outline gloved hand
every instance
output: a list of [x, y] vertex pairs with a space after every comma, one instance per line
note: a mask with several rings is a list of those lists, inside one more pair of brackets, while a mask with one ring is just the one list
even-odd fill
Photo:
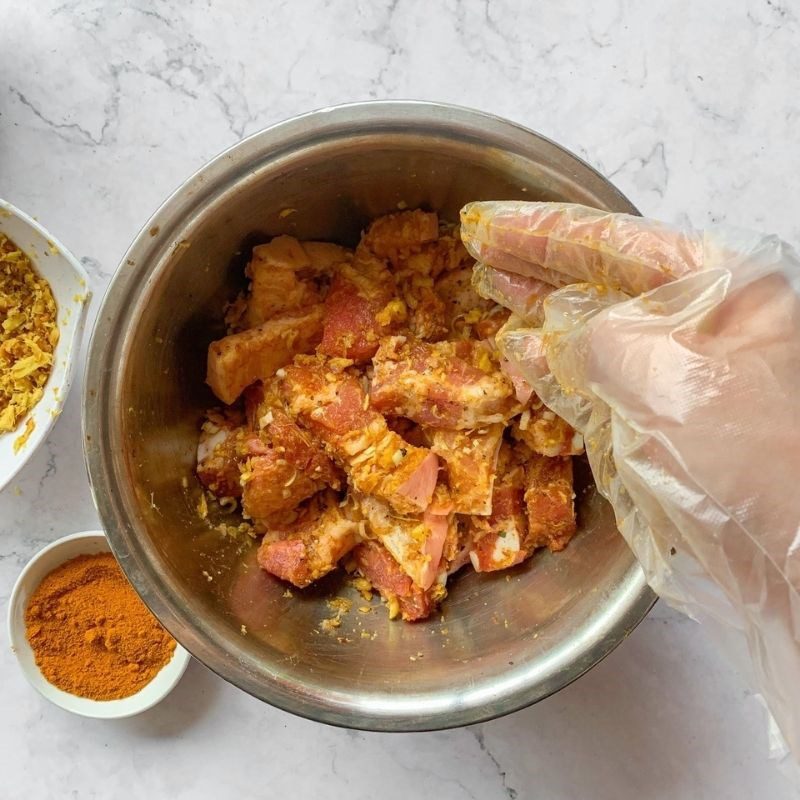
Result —
[[599, 490], [613, 505], [619, 529], [641, 563], [652, 588], [672, 606], [713, 627], [732, 651], [749, 655], [751, 675], [791, 750], [800, 758], [800, 484], [800, 260], [794, 250], [776, 237], [734, 230], [680, 230], [639, 218], [565, 204], [487, 202], [470, 204], [461, 211], [462, 239], [479, 264], [474, 277], [476, 288], [516, 312], [497, 340], [517, 385], [527, 381], [547, 405], [584, 434], [588, 458]]

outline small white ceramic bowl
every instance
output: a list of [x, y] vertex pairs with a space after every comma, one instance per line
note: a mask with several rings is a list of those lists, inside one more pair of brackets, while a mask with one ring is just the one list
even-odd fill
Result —
[[8, 610], [8, 628], [11, 647], [28, 681], [46, 698], [62, 708], [82, 716], [105, 719], [130, 717], [151, 708], [166, 696], [180, 680], [190, 660], [190, 654], [177, 643], [172, 658], [150, 682], [134, 695], [118, 700], [98, 701], [80, 697], [64, 692], [48, 682], [37, 667], [32, 649], [27, 641], [24, 618], [29, 599], [44, 577], [61, 564], [79, 555], [111, 551], [105, 536], [102, 531], [89, 531], [69, 535], [55, 541], [38, 552], [25, 567], [13, 587]]
[[[55, 350], [53, 367], [42, 398], [20, 422], [14, 431], [0, 434], [0, 491], [6, 486], [44, 440], [59, 414], [70, 389], [90, 295], [87, 274], [76, 258], [35, 220], [6, 201], [0, 199], [0, 232], [13, 241], [32, 261], [36, 269], [50, 284], [57, 306], [57, 315], [60, 337]], [[32, 417], [35, 427], [23, 445], [15, 452], [14, 443], [25, 431], [26, 425]]]

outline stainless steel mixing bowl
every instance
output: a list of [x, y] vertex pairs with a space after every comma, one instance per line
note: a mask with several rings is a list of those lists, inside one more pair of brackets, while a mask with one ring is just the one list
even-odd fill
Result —
[[[356, 609], [364, 603], [336, 576], [305, 592], [293, 591], [256, 568], [254, 543], [221, 534], [197, 514], [199, 488], [192, 473], [199, 419], [214, 401], [204, 382], [206, 346], [222, 332], [222, 305], [238, 291], [249, 246], [278, 233], [354, 244], [367, 219], [402, 207], [429, 206], [454, 221], [465, 201], [497, 198], [560, 199], [628, 212], [636, 210], [610, 183], [570, 153], [538, 135], [501, 119], [472, 111], [428, 103], [386, 102], [351, 105], [312, 113], [260, 132], [220, 155], [177, 190], [146, 225], [123, 260], [104, 301], [91, 342], [84, 392], [85, 451], [96, 503], [114, 551], [130, 580], [159, 619], [190, 652], [227, 680], [267, 702], [308, 718], [351, 727], [385, 730], [435, 729], [473, 723], [521, 708], [565, 686], [608, 654], [640, 621], [654, 602], [642, 573], [615, 527], [610, 510], [589, 485], [579, 493], [580, 534], [564, 553], [539, 555], [507, 575], [465, 575], [454, 582], [440, 617], [414, 625], [389, 621], [381, 607], [365, 615]], [[324, 632], [319, 622], [334, 615], [325, 600], [335, 594], [354, 597], [353, 608], [332, 632]]]

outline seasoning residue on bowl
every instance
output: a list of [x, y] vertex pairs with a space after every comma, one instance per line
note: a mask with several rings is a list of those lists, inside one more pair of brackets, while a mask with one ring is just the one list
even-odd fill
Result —
[[78, 556], [62, 564], [46, 576], [30, 598], [25, 616], [26, 634], [41, 673], [53, 686], [75, 695], [96, 700], [112, 700], [131, 696], [147, 685], [172, 658], [176, 643], [144, 605], [125, 578], [111, 553]]
[[[0, 233], [0, 433], [13, 431], [22, 419], [41, 398], [53, 364], [53, 355], [59, 336], [56, 305], [50, 285], [36, 271], [29, 257], [7, 237]], [[14, 448], [21, 447], [33, 428], [30, 423]]]

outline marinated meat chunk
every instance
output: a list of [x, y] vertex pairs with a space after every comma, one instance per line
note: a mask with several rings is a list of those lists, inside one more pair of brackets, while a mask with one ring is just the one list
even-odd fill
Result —
[[317, 288], [312, 282], [300, 279], [292, 271], [276, 269], [271, 275], [270, 280], [253, 281], [252, 286], [246, 300], [245, 310], [240, 329], [245, 330], [254, 328], [273, 318], [278, 310], [289, 311], [319, 304], [322, 298]]
[[383, 263], [360, 247], [352, 264], [342, 264], [337, 269], [324, 305], [324, 330], [318, 352], [328, 356], [351, 359], [355, 362], [366, 362], [374, 355], [381, 337], [395, 328], [398, 322], [405, 321], [406, 308], [395, 296], [395, 285], [391, 274]]
[[383, 545], [375, 541], [369, 541], [358, 545], [353, 552], [353, 559], [358, 570], [386, 600], [390, 610], [390, 617], [394, 618], [399, 614], [405, 621], [415, 621], [427, 618], [446, 595], [444, 587], [438, 584], [427, 590], [422, 589], [412, 581]]
[[317, 358], [300, 360], [286, 369], [281, 391], [290, 414], [323, 443], [328, 453], [347, 473], [351, 486], [359, 493], [372, 494], [387, 501], [399, 513], [420, 513], [427, 508], [432, 498], [438, 475], [438, 458], [427, 449], [412, 446], [389, 428], [383, 416], [369, 406], [369, 399], [359, 379], [345, 371], [336, 372], [333, 363]]
[[207, 489], [219, 498], [230, 497], [238, 498], [242, 494], [239, 465], [247, 456], [246, 442], [251, 433], [244, 425], [240, 414], [233, 411], [223, 412], [212, 410], [207, 413], [207, 417], [202, 426], [197, 451], [197, 461], [196, 472], [199, 480]]
[[477, 265], [461, 243], [457, 227], [440, 224], [437, 214], [413, 209], [373, 220], [355, 250], [281, 235], [254, 249], [246, 271], [249, 288], [223, 310], [229, 334], [209, 346], [207, 383], [227, 407], [207, 414], [198, 445], [197, 476], [229, 512], [225, 498], [237, 497], [253, 532], [264, 537], [257, 556], [262, 569], [301, 588], [331, 572], [344, 557], [384, 597], [392, 618], [426, 619], [445, 596], [448, 578], [467, 564], [484, 573], [518, 565], [541, 547], [562, 550], [576, 530], [571, 457], [582, 452], [582, 437], [541, 403], [523, 374], [503, 357], [521, 331], [539, 323], [551, 286]]
[[[421, 211], [393, 216], [388, 225], [396, 234], [392, 237], [383, 236], [377, 244], [372, 244], [373, 251], [388, 259], [394, 271], [398, 293], [408, 309], [408, 329], [417, 338], [428, 341], [437, 341], [446, 337], [449, 332], [446, 299], [434, 284], [434, 279], [445, 270], [452, 269], [463, 258], [469, 260], [465, 250], [459, 250], [456, 241], [446, 235], [440, 237], [436, 215], [419, 216]], [[372, 227], [367, 235], [366, 246], [370, 246]], [[391, 237], [391, 246], [386, 242]]]
[[372, 496], [356, 496], [356, 502], [366, 522], [367, 538], [377, 538], [417, 586], [426, 589], [433, 585], [439, 572], [445, 543], [447, 539], [450, 516], [448, 509], [431, 509], [412, 517], [398, 516], [388, 504]]
[[492, 497], [492, 512], [487, 518], [472, 516], [472, 544], [469, 555], [471, 563], [477, 572], [486, 572], [500, 570], [519, 564], [534, 551], [529, 542], [529, 534], [524, 502], [525, 480], [524, 469], [515, 460], [508, 444], [504, 443], [501, 452], [499, 473], [495, 480]]
[[[331, 270], [337, 264], [351, 260], [352, 252], [333, 243], [308, 241], [302, 242], [291, 236], [281, 235], [273, 238], [269, 243], [254, 247], [251, 260], [247, 268], [247, 275], [253, 280], [268, 279], [275, 269], [285, 269], [290, 270], [300, 277], [316, 277]], [[285, 310], [286, 306], [277, 307], [277, 311]], [[275, 302], [281, 302], [278, 297]]]
[[[472, 269], [468, 266], [446, 273], [435, 282], [435, 290], [444, 303], [444, 319], [450, 338], [469, 338], [481, 322], [499, 314], [499, 307], [493, 302], [480, 297], [472, 286]], [[477, 338], [487, 338], [479, 334]]]
[[289, 363], [296, 354], [312, 352], [322, 338], [323, 306], [317, 305], [307, 310], [271, 319], [252, 329], [230, 335], [211, 343], [208, 352], [207, 375], [206, 381], [219, 399], [228, 404], [233, 403], [245, 388], [256, 381], [272, 377], [277, 370]]
[[286, 412], [277, 391], [277, 380], [273, 380], [265, 384], [257, 383], [245, 391], [245, 408], [249, 426], [259, 433], [258, 446], [251, 444], [250, 457], [242, 467], [241, 483], [243, 487], [242, 500], [244, 513], [254, 520], [263, 521], [278, 512], [293, 509], [302, 501], [328, 486], [338, 489], [343, 486], [343, 476], [325, 452], [321, 443], [296, 424]]
[[398, 262], [404, 255], [426, 243], [436, 241], [439, 235], [438, 214], [416, 210], [390, 214], [379, 218], [370, 225], [362, 240], [363, 246], [380, 258], [387, 259], [394, 263]]
[[427, 433], [431, 449], [446, 464], [446, 476], [454, 511], [459, 514], [489, 515], [492, 510], [492, 495], [498, 454], [503, 436], [504, 426], [499, 422], [474, 431], [463, 431], [443, 429], [429, 429]]
[[311, 496], [324, 486], [323, 482], [314, 480], [311, 476], [299, 470], [280, 454], [271, 448], [267, 448], [265, 454], [253, 455], [244, 463], [241, 478], [243, 487], [242, 492], [242, 505], [245, 516], [257, 521], [261, 521], [278, 512], [293, 509], [300, 502]]
[[337, 495], [330, 490], [315, 497], [301, 513], [297, 521], [285, 527], [270, 527], [258, 551], [258, 563], [262, 569], [302, 589], [322, 577], [335, 568], [340, 559], [353, 549], [358, 541], [358, 523], [345, 515], [340, 507]]
[[550, 457], [579, 455], [583, 453], [583, 437], [578, 433], [563, 419], [550, 410], [535, 395], [531, 397], [529, 406], [512, 425], [512, 434], [514, 438], [525, 443], [534, 453]]
[[315, 277], [331, 276], [337, 265], [350, 262], [353, 258], [353, 251], [333, 243], [316, 241], [308, 241], [302, 243], [308, 262], [307, 270]]
[[434, 289], [430, 278], [413, 276], [410, 280], [402, 284], [401, 294], [409, 312], [408, 328], [413, 335], [421, 340], [436, 341], [442, 339], [447, 335], [446, 312], [445, 304]]
[[508, 310], [500, 306], [495, 306], [489, 311], [483, 317], [475, 322], [473, 327], [475, 336], [479, 339], [485, 339], [490, 340], [494, 345], [494, 340], [498, 333], [506, 324], [510, 318], [511, 314]]
[[440, 232], [439, 239], [434, 243], [423, 245], [420, 254], [410, 257], [406, 262], [409, 268], [419, 270], [424, 264], [428, 274], [435, 279], [445, 273], [463, 266], [471, 266], [474, 262], [459, 238], [457, 226], [444, 233]]
[[319, 303], [321, 299], [316, 285], [302, 272], [310, 267], [310, 262], [303, 245], [295, 238], [288, 236], [278, 236], [266, 244], [254, 247], [246, 272], [251, 281], [243, 323], [245, 329], [255, 327], [284, 312]]
[[442, 274], [466, 266], [470, 267], [474, 263], [458, 237], [456, 232], [452, 230], [443, 233], [440, 225], [439, 238], [420, 244], [408, 245], [393, 252], [388, 258], [395, 275], [398, 286], [402, 287], [412, 276], [423, 276], [435, 280]]
[[506, 421], [520, 410], [510, 380], [500, 372], [495, 356], [486, 344], [473, 341], [427, 343], [401, 336], [384, 338], [373, 360], [374, 370], [370, 396], [373, 407], [384, 414], [403, 416], [430, 427], [454, 429], [473, 429], [489, 424]]
[[470, 563], [470, 554], [473, 544], [472, 518], [468, 515], [455, 515], [453, 527], [454, 538], [449, 541], [450, 546], [447, 556], [447, 576], [453, 575], [465, 566]]
[[572, 459], [568, 457], [549, 458], [535, 453], [526, 462], [525, 468], [526, 478], [525, 501], [527, 509], [531, 548], [546, 546], [553, 552], [563, 550], [575, 533], [577, 528], [574, 506], [573, 473]]

